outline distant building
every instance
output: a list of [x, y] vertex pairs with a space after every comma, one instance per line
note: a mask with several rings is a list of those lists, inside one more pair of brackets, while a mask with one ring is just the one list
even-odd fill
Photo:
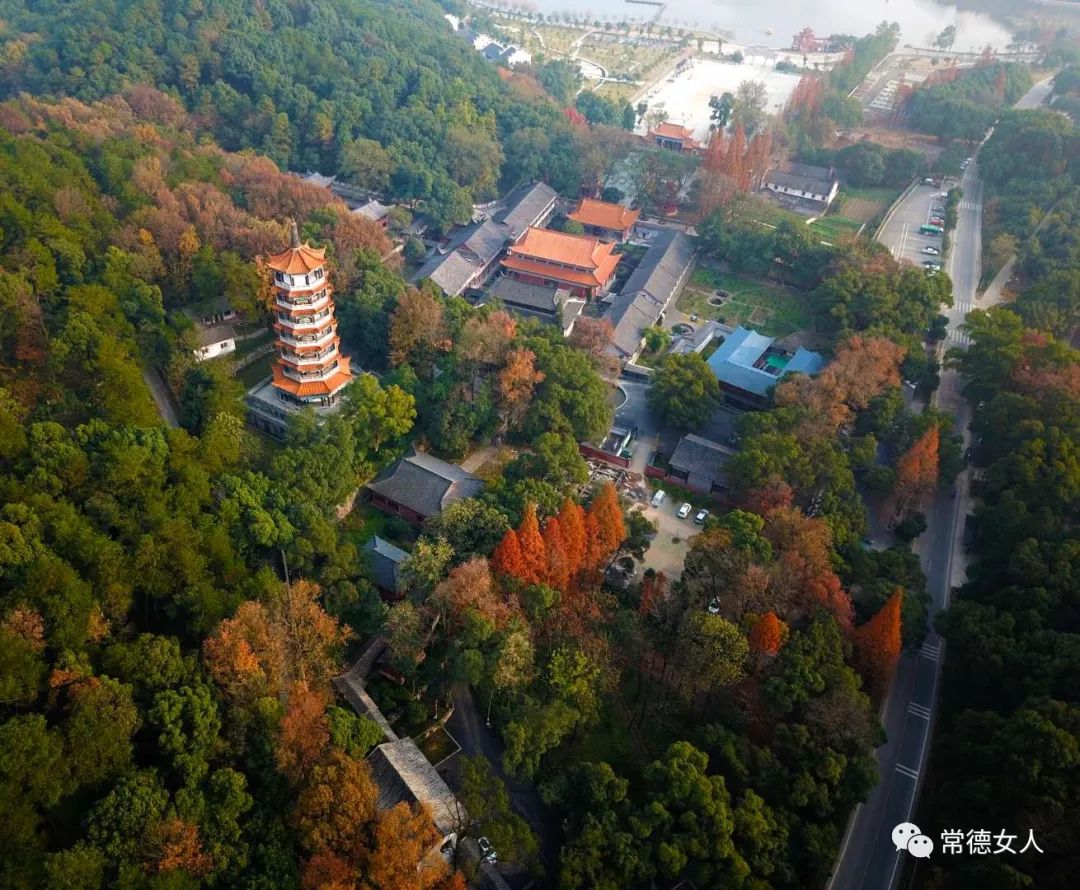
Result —
[[566, 288], [532, 284], [501, 275], [488, 290], [488, 297], [499, 299], [509, 312], [558, 326], [565, 337], [569, 336], [586, 303], [584, 299], [574, 296]]
[[414, 525], [418, 525], [460, 499], [479, 495], [484, 487], [483, 481], [459, 467], [428, 454], [413, 451], [390, 466], [367, 486], [368, 498], [373, 506], [391, 515], [399, 516]]
[[202, 361], [235, 352], [237, 335], [232, 322], [238, 320], [238, 314], [224, 298], [210, 303], [185, 309], [185, 314], [194, 322], [197, 345], [193, 351], [197, 361]]
[[254, 387], [246, 396], [250, 420], [257, 428], [279, 437], [284, 435], [290, 415], [309, 406], [321, 415], [337, 409], [343, 389], [353, 380], [349, 358], [341, 353], [331, 287], [326, 269], [325, 250], [300, 243], [297, 227], [292, 223], [290, 248], [269, 258], [266, 264], [273, 273], [275, 346], [278, 354], [270, 379]]
[[641, 353], [644, 333], [646, 329], [659, 323], [673, 300], [677, 299], [693, 270], [696, 256], [696, 240], [683, 233], [668, 228], [659, 232], [635, 270], [630, 275], [618, 296], [614, 298], [605, 316], [612, 325], [610, 353], [622, 362], [633, 362]]
[[520, 281], [564, 288], [580, 298], [591, 299], [603, 294], [610, 288], [620, 256], [613, 251], [614, 245], [589, 236], [581, 236], [537, 228], [529, 228], [521, 239], [511, 246], [501, 265], [505, 274]]
[[789, 163], [780, 168], [776, 168], [767, 172], [762, 181], [762, 189], [772, 193], [780, 198], [782, 203], [788, 202], [825, 212], [835, 197], [839, 188], [839, 179], [834, 169], [794, 163]]
[[322, 188], [330, 188], [335, 182], [336, 176], [325, 176], [316, 172], [309, 172], [301, 177], [304, 182]]
[[682, 153], [695, 152], [700, 150], [702, 146], [693, 137], [693, 131], [688, 128], [668, 122], [663, 122], [648, 131], [648, 138], [658, 147]]
[[734, 406], [747, 409], [757, 409], [767, 406], [769, 390], [785, 375], [796, 372], [812, 375], [819, 373], [825, 364], [823, 357], [818, 353], [799, 347], [793, 354], [774, 345], [775, 339], [739, 326], [727, 337], [708, 359], [708, 364], [716, 376], [727, 401]]
[[409, 553], [376, 535], [366, 542], [363, 549], [367, 561], [371, 579], [381, 591], [394, 598], [399, 594], [400, 565], [408, 558]]
[[808, 27], [804, 27], [801, 31], [794, 35], [791, 48], [796, 51], [804, 53], [817, 53], [826, 52], [829, 50], [831, 42], [829, 38], [820, 38], [816, 37], [812, 29]]
[[640, 215], [640, 210], [632, 210], [618, 203], [612, 203], [586, 197], [582, 199], [577, 208], [568, 215], [568, 219], [578, 222], [584, 227], [585, 232], [606, 240], [621, 242], [628, 240], [632, 230]]
[[380, 225], [381, 227], [386, 228], [389, 221], [389, 215], [391, 208], [374, 199], [351, 211], [355, 215], [366, 218]]
[[713, 340], [721, 336], [730, 335], [733, 329], [712, 320], [707, 320], [696, 325], [692, 333], [678, 335], [673, 338], [667, 354], [674, 355], [701, 354]]

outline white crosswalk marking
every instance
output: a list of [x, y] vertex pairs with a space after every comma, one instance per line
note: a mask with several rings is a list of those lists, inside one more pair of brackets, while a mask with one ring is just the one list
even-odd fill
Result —
[[971, 302], [965, 301], [959, 301], [954, 303], [954, 308], [966, 315], [973, 308]]
[[917, 779], [919, 774], [917, 771], [901, 764], [897, 763], [895, 767], [896, 771], [903, 775], [913, 779]]
[[931, 716], [931, 712], [929, 708], [914, 702], [909, 702], [907, 710], [911, 715], [927, 720], [929, 720]]
[[921, 646], [919, 652], [920, 656], [933, 660], [937, 660], [940, 655], [940, 644], [936, 644], [925, 642]]

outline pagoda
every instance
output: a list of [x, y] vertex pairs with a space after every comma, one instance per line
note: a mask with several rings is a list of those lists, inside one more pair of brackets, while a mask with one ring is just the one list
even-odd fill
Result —
[[341, 353], [331, 285], [326, 270], [325, 250], [301, 244], [295, 221], [291, 225], [291, 244], [288, 249], [269, 258], [266, 264], [273, 272], [275, 346], [279, 356], [272, 370], [272, 385], [282, 398], [313, 406], [329, 406], [336, 403], [341, 392], [352, 379], [350, 359]]

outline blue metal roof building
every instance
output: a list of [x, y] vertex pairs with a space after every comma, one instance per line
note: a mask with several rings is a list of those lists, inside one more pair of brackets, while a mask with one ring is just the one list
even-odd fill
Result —
[[725, 392], [743, 400], [751, 406], [760, 406], [765, 400], [770, 389], [785, 375], [792, 372], [815, 375], [824, 367], [825, 362], [821, 354], [799, 347], [793, 355], [773, 346], [774, 338], [767, 337], [755, 331], [738, 326], [707, 360]]

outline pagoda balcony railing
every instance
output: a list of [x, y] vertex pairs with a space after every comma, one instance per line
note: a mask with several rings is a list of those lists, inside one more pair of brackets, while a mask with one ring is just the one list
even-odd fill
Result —
[[301, 353], [286, 349], [279, 350], [282, 358], [299, 363], [305, 363], [320, 362], [330, 356], [337, 354], [337, 349], [336, 345], [331, 345], [330, 347], [319, 352], [313, 353]]
[[336, 360], [333, 364], [319, 371], [309, 372], [299, 372], [286, 366], [282, 370], [285, 376], [293, 380], [300, 382], [310, 382], [324, 380], [334, 375], [339, 367], [340, 363]]
[[285, 310], [310, 307], [314, 309], [326, 303], [329, 298], [330, 293], [328, 288], [325, 288], [317, 294], [310, 297], [307, 296], [294, 298], [291, 297], [284, 299], [279, 294], [276, 300], [276, 305], [280, 308]]
[[276, 273], [274, 277], [274, 282], [277, 286], [288, 289], [303, 290], [316, 286], [327, 280], [326, 276], [322, 273], [320, 268], [310, 273], [295, 275], [290, 275], [283, 273]]
[[310, 315], [296, 317], [292, 317], [284, 313], [278, 313], [277, 319], [281, 324], [297, 326], [308, 326], [318, 324], [332, 315], [331, 310], [327, 309], [324, 311]]
[[324, 330], [298, 336], [292, 332], [278, 331], [278, 337], [283, 343], [290, 346], [311, 347], [321, 345], [336, 335], [336, 323], [329, 326]]

